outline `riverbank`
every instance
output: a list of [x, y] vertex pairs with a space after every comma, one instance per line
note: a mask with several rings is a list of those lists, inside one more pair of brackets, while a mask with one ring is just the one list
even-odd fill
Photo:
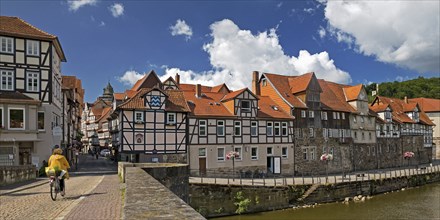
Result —
[[359, 195], [366, 196], [370, 196], [398, 190], [405, 188], [414, 187], [436, 182], [440, 182], [440, 172], [438, 167], [429, 167], [432, 169], [417, 170], [416, 172], [394, 171], [395, 175], [390, 175], [386, 176], [382, 175], [366, 176], [357, 177], [346, 181], [320, 182], [300, 184], [283, 184], [269, 186], [255, 185], [234, 185], [230, 184], [194, 183], [190, 183], [190, 205], [196, 210], [206, 217], [214, 217], [232, 215], [239, 213], [250, 213], [270, 211], [318, 203], [327, 203], [339, 201], [343, 201], [347, 198], [352, 198]]

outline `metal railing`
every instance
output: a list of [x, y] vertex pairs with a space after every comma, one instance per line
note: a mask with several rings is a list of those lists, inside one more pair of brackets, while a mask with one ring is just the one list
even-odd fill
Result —
[[363, 181], [378, 180], [408, 176], [432, 173], [440, 173], [440, 165], [432, 165], [434, 166], [429, 166], [417, 168], [409, 168], [374, 170], [343, 173], [324, 175], [300, 175], [293, 176], [268, 174], [263, 172], [257, 172], [249, 176], [244, 173], [239, 171], [234, 173], [222, 171], [211, 171], [201, 172], [198, 170], [190, 170], [190, 183], [217, 184], [226, 185], [261, 186], [282, 186], [295, 185], [318, 184], [328, 184]]

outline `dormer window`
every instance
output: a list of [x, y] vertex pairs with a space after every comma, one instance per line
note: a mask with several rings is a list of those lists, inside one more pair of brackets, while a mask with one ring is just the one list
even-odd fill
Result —
[[391, 113], [388, 109], [385, 113], [385, 117], [386, 121], [389, 121], [387, 122], [391, 121]]
[[416, 112], [413, 112], [414, 117], [414, 121], [417, 122], [419, 122], [419, 112], [415, 111]]
[[250, 112], [251, 110], [251, 102], [248, 100], [241, 100], [241, 106], [242, 112]]
[[263, 79], [261, 80], [262, 84], [263, 87], [267, 86], [267, 80], [265, 79]]

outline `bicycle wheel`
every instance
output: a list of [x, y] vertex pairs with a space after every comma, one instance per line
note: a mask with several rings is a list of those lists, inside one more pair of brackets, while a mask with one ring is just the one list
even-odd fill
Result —
[[57, 179], [55, 179], [52, 183], [51, 185], [50, 183], [50, 192], [51, 198], [54, 202], [55, 201], [59, 190], [58, 191], [59, 187], [59, 183]]

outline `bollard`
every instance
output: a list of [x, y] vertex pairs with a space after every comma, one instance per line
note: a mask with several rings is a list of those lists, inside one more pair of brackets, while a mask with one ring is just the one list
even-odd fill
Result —
[[302, 185], [304, 185], [304, 176], [302, 172]]

